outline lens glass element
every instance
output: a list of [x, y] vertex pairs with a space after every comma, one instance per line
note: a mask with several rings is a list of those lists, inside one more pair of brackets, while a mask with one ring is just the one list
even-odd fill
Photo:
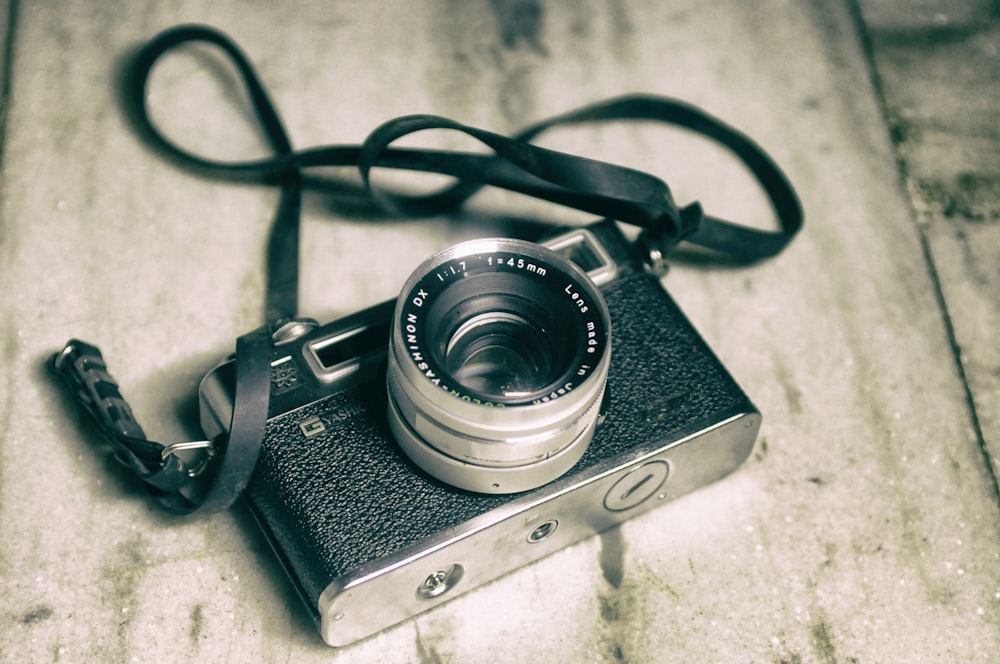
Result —
[[445, 369], [456, 381], [470, 390], [492, 399], [514, 398], [535, 392], [545, 387], [551, 380], [551, 361], [554, 354], [545, 329], [512, 312], [494, 311], [476, 315], [462, 324], [451, 337], [445, 352]]

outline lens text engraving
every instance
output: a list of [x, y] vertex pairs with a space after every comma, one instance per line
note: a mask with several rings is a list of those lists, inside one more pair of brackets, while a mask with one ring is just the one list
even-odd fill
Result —
[[526, 271], [541, 276], [547, 276], [547, 269], [534, 263], [527, 261], [522, 257], [509, 257], [505, 259], [503, 256], [491, 257], [487, 257], [487, 264], [492, 267], [495, 266], [506, 266]]

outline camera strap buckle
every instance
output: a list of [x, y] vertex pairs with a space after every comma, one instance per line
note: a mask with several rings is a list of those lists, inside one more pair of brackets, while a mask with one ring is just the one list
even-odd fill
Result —
[[48, 365], [51, 370], [60, 376], [89, 416], [104, 440], [112, 446], [117, 461], [138, 476], [156, 493], [178, 491], [190, 477], [180, 458], [163, 454], [163, 446], [147, 439], [146, 434], [136, 420], [129, 405], [122, 396], [116, 381], [109, 372], [101, 352], [97, 347], [77, 339], [72, 339], [57, 353], [50, 358]]
[[214, 441], [201, 441], [179, 442], [164, 446], [161, 452], [161, 460], [166, 464], [171, 456], [176, 457], [181, 467], [189, 477], [194, 478], [202, 474], [215, 457], [215, 445]]
[[149, 440], [121, 393], [98, 348], [84, 341], [72, 339], [48, 360], [49, 369], [59, 375], [88, 415], [104, 440], [112, 447], [116, 460], [143, 481], [150, 492], [163, 508], [176, 514], [190, 514], [222, 511], [230, 506], [242, 493], [256, 465], [268, 409], [270, 391], [270, 330], [266, 326], [237, 339], [235, 404], [229, 435], [211, 440], [181, 442], [165, 445]]

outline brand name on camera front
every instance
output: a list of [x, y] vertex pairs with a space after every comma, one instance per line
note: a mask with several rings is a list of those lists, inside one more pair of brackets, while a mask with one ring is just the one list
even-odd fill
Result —
[[303, 420], [299, 423], [300, 430], [305, 437], [309, 438], [319, 434], [335, 426], [360, 414], [364, 413], [367, 409], [359, 405], [349, 405], [334, 409]]

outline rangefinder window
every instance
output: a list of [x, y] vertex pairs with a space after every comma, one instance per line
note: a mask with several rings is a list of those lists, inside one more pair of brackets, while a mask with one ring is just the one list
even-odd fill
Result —
[[613, 280], [617, 275], [617, 267], [607, 251], [587, 229], [578, 229], [541, 243], [581, 268], [596, 285], [601, 286]]
[[388, 343], [390, 331], [390, 320], [376, 322], [370, 325], [357, 327], [331, 337], [322, 339], [312, 343], [309, 347], [319, 366], [326, 373], [336, 373], [357, 363], [358, 359], [374, 353], [384, 354]]
[[603, 266], [603, 264], [590, 246], [584, 242], [580, 241], [563, 247], [557, 252], [581, 267], [584, 271], [588, 272]]

